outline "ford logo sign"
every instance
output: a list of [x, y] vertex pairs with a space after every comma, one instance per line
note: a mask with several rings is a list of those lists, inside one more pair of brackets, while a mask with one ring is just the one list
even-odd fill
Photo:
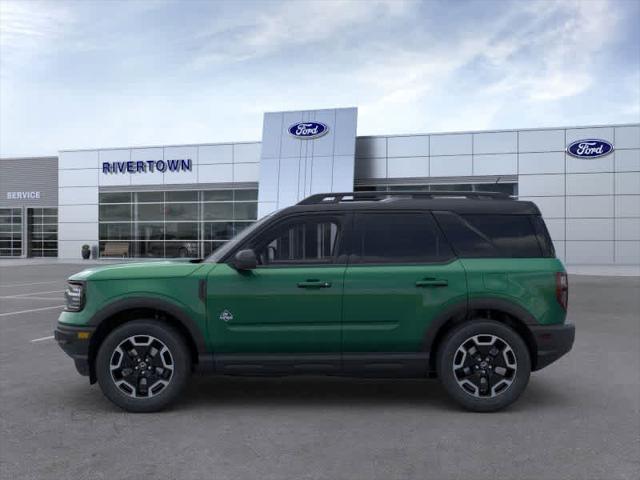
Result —
[[584, 140], [579, 140], [572, 143], [567, 147], [567, 153], [575, 157], [592, 159], [604, 156], [612, 152], [614, 148], [612, 144], [604, 140], [596, 139], [586, 139]]
[[298, 138], [303, 139], [314, 139], [322, 136], [326, 134], [329, 130], [328, 126], [322, 123], [318, 122], [302, 122], [291, 125], [288, 130], [291, 135]]

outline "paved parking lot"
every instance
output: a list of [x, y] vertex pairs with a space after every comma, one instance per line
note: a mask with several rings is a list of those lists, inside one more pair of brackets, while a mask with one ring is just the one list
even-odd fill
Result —
[[364, 380], [307, 378], [249, 379], [194, 377], [182, 401], [165, 413], [141, 415], [123, 413], [105, 399], [97, 386], [89, 386], [87, 379], [76, 374], [72, 362], [49, 337], [59, 314], [65, 277], [83, 267], [65, 264], [9, 266], [0, 263], [0, 479], [71, 479], [169, 478], [176, 479], [385, 479], [406, 478], [455, 479], [459, 478], [556, 479], [636, 479], [640, 477], [640, 278], [571, 276], [570, 317], [577, 325], [576, 345], [569, 355], [547, 369], [533, 375], [524, 397], [507, 411], [491, 414], [466, 413], [451, 404], [435, 380]]

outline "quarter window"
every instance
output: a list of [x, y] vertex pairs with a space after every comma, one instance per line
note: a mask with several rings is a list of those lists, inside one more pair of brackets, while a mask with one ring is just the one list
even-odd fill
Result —
[[496, 215], [478, 214], [476, 215], [464, 215], [465, 220], [487, 236], [502, 256], [509, 257], [541, 257], [541, 252], [536, 235], [528, 215]]
[[528, 215], [476, 214], [458, 215], [450, 212], [437, 212], [436, 217], [459, 256], [469, 258], [487, 257], [502, 258], [535, 258], [551, 255], [552, 247], [546, 247], [544, 254], [539, 243], [538, 235], [535, 229], [532, 216]]
[[453, 256], [452, 252], [430, 214], [426, 213], [374, 213], [360, 214], [356, 215], [355, 242], [355, 260], [359, 263], [429, 263], [446, 261]]

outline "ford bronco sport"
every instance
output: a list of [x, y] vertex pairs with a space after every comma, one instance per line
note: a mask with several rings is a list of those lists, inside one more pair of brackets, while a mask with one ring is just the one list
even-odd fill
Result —
[[133, 263], [91, 268], [69, 277], [65, 306], [54, 335], [63, 349], [73, 358], [78, 371], [99, 385], [110, 401], [131, 412], [157, 411], [177, 398], [193, 370], [234, 375], [270, 375], [313, 374], [397, 377], [438, 377], [447, 393], [462, 406], [473, 411], [493, 411], [511, 404], [525, 389], [531, 372], [547, 366], [572, 348], [575, 326], [566, 323], [568, 290], [567, 277], [536, 205], [499, 194], [456, 192], [362, 192], [317, 194], [258, 221], [204, 260]]

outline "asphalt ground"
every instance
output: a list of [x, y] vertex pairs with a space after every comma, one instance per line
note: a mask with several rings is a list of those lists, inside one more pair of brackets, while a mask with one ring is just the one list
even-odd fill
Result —
[[83, 266], [59, 264], [4, 267], [0, 260], [0, 479], [351, 479], [555, 479], [640, 479], [640, 278], [570, 276], [570, 318], [578, 327], [574, 350], [548, 368], [533, 374], [528, 388], [519, 401], [506, 411], [490, 414], [467, 413], [454, 406], [435, 380], [363, 380], [307, 377], [267, 379], [245, 378], [193, 377], [183, 399], [170, 410], [156, 414], [127, 414], [106, 400], [98, 387], [76, 373], [72, 362], [50, 337], [60, 310], [65, 278]]

